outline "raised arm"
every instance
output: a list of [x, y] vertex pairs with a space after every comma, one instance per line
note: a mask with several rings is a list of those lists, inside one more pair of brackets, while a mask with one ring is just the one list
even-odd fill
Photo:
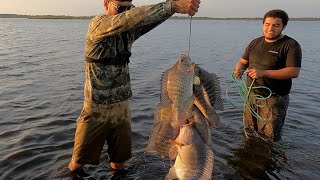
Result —
[[198, 11], [200, 0], [170, 0], [152, 5], [137, 7], [119, 14], [111, 16], [106, 15], [96, 16], [91, 22], [89, 26], [87, 36], [87, 40], [95, 42], [99, 41], [109, 36], [132, 29], [136, 27], [152, 24], [163, 21], [167, 19], [175, 13], [179, 13], [193, 15]]

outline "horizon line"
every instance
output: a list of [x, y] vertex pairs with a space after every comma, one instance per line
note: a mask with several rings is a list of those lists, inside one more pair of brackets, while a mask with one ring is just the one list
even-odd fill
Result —
[[[49, 15], [51, 14], [43, 15], [32, 15], [14, 14], [0, 14], [0, 18], [58, 18], [72, 18], [77, 19], [85, 18], [85, 19], [93, 17], [97, 15], [90, 15], [92, 16], [86, 15], [81, 16], [67, 15]], [[203, 16], [199, 17], [197, 16], [192, 18], [199, 19], [203, 19], [201, 20], [208, 19], [213, 19], [211, 20], [218, 19], [231, 19], [229, 20], [236, 19], [248, 19], [259, 20], [264, 18], [258, 17], [211, 17]], [[293, 17], [289, 19], [292, 20], [320, 20], [320, 17]], [[173, 16], [169, 18], [187, 19], [190, 17], [178, 16]]]

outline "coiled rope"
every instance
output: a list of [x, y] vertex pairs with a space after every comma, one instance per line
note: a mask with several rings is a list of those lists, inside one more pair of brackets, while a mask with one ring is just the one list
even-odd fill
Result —
[[[229, 94], [230, 85], [234, 83], [240, 97], [244, 100], [243, 107], [244, 110], [246, 108], [246, 105], [249, 109], [251, 114], [256, 118], [266, 123], [266, 125], [270, 123], [264, 119], [255, 111], [254, 107], [262, 107], [266, 105], [266, 103], [267, 99], [271, 97], [272, 93], [271, 89], [267, 87], [263, 86], [253, 86], [254, 83], [256, 79], [253, 79], [253, 80], [248, 88], [244, 79], [245, 78], [240, 77], [240, 78], [235, 77], [234, 72], [235, 71], [233, 71], [230, 79], [227, 85], [226, 94], [227, 99], [234, 107], [239, 108], [233, 104], [230, 99], [228, 94]], [[256, 94], [251, 91], [254, 89], [264, 89], [268, 91], [268, 96], [265, 97], [261, 95]], [[252, 102], [250, 106], [249, 100], [250, 98], [254, 98], [258, 101], [262, 101], [265, 103], [259, 104], [253, 103]], [[242, 74], [244, 71], [243, 69]]]

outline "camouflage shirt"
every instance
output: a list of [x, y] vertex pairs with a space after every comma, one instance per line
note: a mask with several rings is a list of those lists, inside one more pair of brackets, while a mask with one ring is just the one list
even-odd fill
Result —
[[[91, 58], [95, 59], [112, 58], [117, 57], [121, 52], [125, 51], [125, 45], [127, 48], [127, 51], [131, 52], [131, 48], [134, 41], [173, 15], [171, 8], [171, 0], [153, 5], [137, 7], [116, 15], [99, 15], [93, 18], [90, 22], [86, 37], [85, 56]], [[110, 104], [126, 100], [132, 96], [129, 69], [128, 64], [122, 65], [105, 65], [98, 63], [93, 63], [85, 62], [85, 74], [86, 78], [84, 91], [85, 101], [90, 102], [94, 102], [98, 104]], [[124, 32], [127, 37], [127, 41], [126, 46], [123, 37]]]

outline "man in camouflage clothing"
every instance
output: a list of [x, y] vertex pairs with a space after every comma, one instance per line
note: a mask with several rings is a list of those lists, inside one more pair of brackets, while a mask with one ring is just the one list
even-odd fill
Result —
[[73, 172], [82, 171], [84, 164], [99, 164], [100, 154], [106, 140], [108, 147], [108, 151], [110, 165], [114, 170], [123, 169], [125, 161], [131, 158], [131, 115], [128, 100], [132, 95], [128, 65], [131, 54], [131, 48], [134, 41], [166, 20], [175, 13], [188, 14], [192, 16], [198, 11], [200, 0], [169, 0], [157, 4], [133, 8], [131, 0], [104, 0], [105, 15], [98, 15], [91, 20], [86, 37], [86, 45], [85, 52], [86, 56], [85, 69], [86, 80], [85, 80], [83, 109], [78, 119], [72, 158], [68, 168]]

